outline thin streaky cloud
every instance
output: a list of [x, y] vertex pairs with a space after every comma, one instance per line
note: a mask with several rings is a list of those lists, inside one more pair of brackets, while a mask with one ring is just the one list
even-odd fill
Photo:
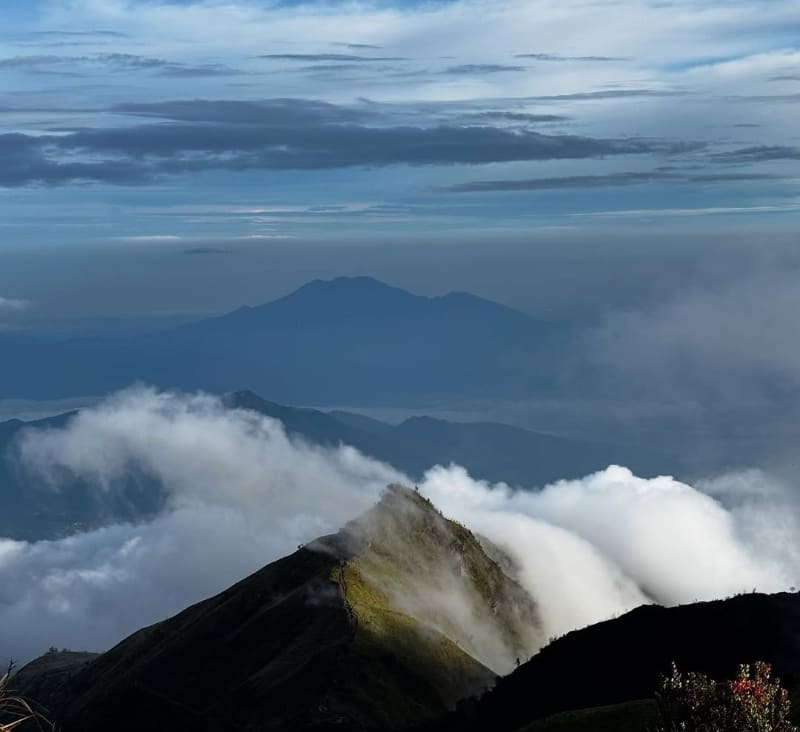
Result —
[[311, 54], [295, 53], [285, 53], [281, 54], [260, 54], [257, 58], [269, 60], [277, 60], [307, 62], [361, 62], [365, 63], [372, 62], [394, 62], [408, 60], [406, 57], [392, 56], [368, 56], [352, 54], [328, 53]]

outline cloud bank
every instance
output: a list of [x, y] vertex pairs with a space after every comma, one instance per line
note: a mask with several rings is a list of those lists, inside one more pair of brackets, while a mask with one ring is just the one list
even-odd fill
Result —
[[[137, 387], [81, 413], [63, 430], [30, 433], [21, 446], [21, 460], [56, 488], [64, 474], [78, 474], [110, 492], [121, 475], [135, 468], [161, 481], [168, 495], [168, 508], [149, 524], [112, 526], [57, 541], [27, 543], [0, 539], [0, 654], [27, 660], [52, 645], [101, 651], [139, 627], [158, 620], [219, 590], [311, 539], [335, 530], [374, 503], [387, 483], [407, 480], [398, 472], [347, 447], [325, 450], [288, 437], [278, 422], [250, 412], [226, 410], [214, 396], [163, 393]], [[444, 512], [505, 549], [520, 567], [520, 581], [538, 603], [546, 635], [551, 636], [625, 611], [643, 602], [679, 603], [753, 590], [779, 590], [798, 583], [797, 512], [788, 490], [759, 473], [723, 477], [697, 488], [664, 477], [646, 481], [617, 466], [580, 480], [559, 483], [533, 493], [475, 481], [461, 468], [438, 466], [429, 471], [419, 488]]]

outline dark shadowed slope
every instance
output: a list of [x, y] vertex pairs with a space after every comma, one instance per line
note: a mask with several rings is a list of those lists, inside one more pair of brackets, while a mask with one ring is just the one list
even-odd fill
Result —
[[101, 394], [140, 379], [163, 387], [202, 388], [223, 393], [245, 385], [285, 401], [300, 403], [397, 403], [435, 398], [513, 396], [542, 392], [553, 375], [538, 356], [554, 346], [554, 328], [503, 306], [466, 294], [454, 293], [441, 297], [419, 297], [367, 277], [311, 282], [290, 295], [262, 306], [242, 308], [222, 317], [204, 320], [163, 333], [139, 337], [78, 339], [58, 343], [0, 336], [0, 397], [53, 398], [70, 395]]
[[[796, 689], [800, 683], [800, 594], [763, 595], [754, 593], [726, 600], [666, 609], [647, 605], [616, 619], [570, 633], [547, 647], [500, 683], [480, 701], [466, 705], [462, 712], [424, 729], [434, 732], [515, 731], [560, 711], [602, 707], [653, 697], [660, 674], [668, 671], [673, 660], [684, 670], [700, 671], [719, 679], [734, 678], [739, 664], [761, 660], [770, 662], [787, 687]], [[618, 718], [645, 719], [650, 712], [646, 704], [637, 708], [628, 706], [593, 710], [592, 714], [571, 715], [574, 731], [600, 728], [591, 722], [593, 713]], [[531, 725], [530, 730], [548, 729], [547, 725]], [[557, 719], [552, 729], [570, 729], [556, 725]]]
[[[324, 538], [267, 567], [215, 597], [205, 601], [162, 623], [143, 629], [81, 669], [43, 700], [66, 732], [135, 731], [144, 729], [195, 730], [390, 730], [403, 728], [450, 709], [458, 700], [494, 683], [494, 672], [467, 652], [467, 648], [493, 663], [502, 655], [504, 662], [540, 641], [536, 609], [529, 596], [490, 559], [472, 533], [442, 517], [429, 503], [408, 489], [393, 486], [375, 508], [334, 536]], [[446, 605], [430, 600], [438, 592], [461, 591], [490, 629], [490, 645], [477, 644], [446, 612]], [[24, 690], [36, 688], [37, 675], [23, 668]]]

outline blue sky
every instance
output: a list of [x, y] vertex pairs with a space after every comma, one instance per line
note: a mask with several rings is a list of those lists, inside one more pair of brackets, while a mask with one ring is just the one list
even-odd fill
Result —
[[[800, 83], [800, 0], [646, 2], [638, 0], [456, 0], [448, 2], [303, 2], [112, 0], [11, 0], [0, 11], [0, 250], [103, 247], [228, 250], [239, 243], [343, 240], [379, 243], [394, 237], [500, 236], [547, 232], [689, 231], [792, 230], [800, 212], [800, 135], [796, 130]], [[0, 285], [6, 299], [24, 299], [8, 270]]]

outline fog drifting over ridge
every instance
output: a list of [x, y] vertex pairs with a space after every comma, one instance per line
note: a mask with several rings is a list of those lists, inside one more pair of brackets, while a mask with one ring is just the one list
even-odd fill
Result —
[[[28, 433], [20, 447], [21, 462], [56, 490], [64, 473], [78, 474], [96, 484], [98, 490], [113, 490], [115, 481], [134, 467], [159, 480], [168, 495], [168, 508], [148, 524], [111, 526], [59, 540], [30, 543], [0, 539], [0, 655], [26, 660], [53, 646], [101, 651], [140, 627], [159, 620], [225, 587], [319, 535], [334, 531], [376, 502], [387, 482], [411, 483], [403, 474], [348, 447], [322, 448], [288, 437], [278, 421], [250, 412], [227, 410], [215, 396], [175, 394], [137, 386], [80, 413], [65, 429]], [[753, 590], [778, 591], [797, 584], [800, 573], [800, 512], [789, 487], [758, 471], [722, 476], [692, 487], [667, 477], [644, 479], [616, 466], [578, 480], [560, 482], [535, 492], [475, 481], [459, 466], [433, 466], [418, 487], [442, 512], [509, 551], [521, 568], [520, 581], [538, 603], [547, 635], [552, 636], [624, 612], [646, 601], [672, 605]]]

